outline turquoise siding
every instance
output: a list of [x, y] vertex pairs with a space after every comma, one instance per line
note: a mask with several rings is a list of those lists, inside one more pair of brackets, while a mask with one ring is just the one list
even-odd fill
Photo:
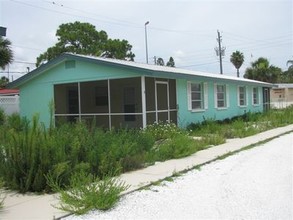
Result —
[[[255, 87], [250, 84], [240, 83], [236, 84], [228, 81], [217, 82], [213, 81], [203, 80], [198, 81], [196, 80], [189, 80], [192, 82], [197, 82], [208, 83], [208, 105], [207, 109], [202, 110], [198, 111], [194, 111], [188, 110], [188, 99], [187, 84], [188, 80], [182, 79], [177, 79], [177, 100], [179, 108], [178, 111], [178, 125], [181, 127], [185, 127], [191, 123], [196, 123], [201, 122], [205, 119], [223, 120], [224, 119], [233, 117], [238, 115], [242, 115], [246, 112], [263, 112], [262, 97], [262, 87], [258, 86], [259, 94], [259, 105], [252, 105], [252, 88]], [[229, 95], [229, 107], [222, 109], [217, 109], [215, 106], [214, 83], [219, 83], [228, 85]], [[246, 86], [247, 92], [247, 106], [243, 107], [238, 106], [238, 85]]]
[[56, 66], [48, 70], [29, 82], [22, 85], [20, 89], [20, 112], [21, 116], [25, 116], [30, 120], [34, 114], [39, 114], [41, 122], [48, 126], [50, 121], [49, 105], [50, 101], [54, 101], [54, 84], [58, 84], [76, 82], [82, 82], [106, 79], [125, 78], [129, 77], [140, 76], [140, 74], [131, 70], [122, 69], [120, 68], [118, 72], [116, 68], [111, 66], [101, 65], [96, 65], [91, 63], [76, 61], [76, 67], [67, 69], [65, 67], [65, 63], [63, 62]]

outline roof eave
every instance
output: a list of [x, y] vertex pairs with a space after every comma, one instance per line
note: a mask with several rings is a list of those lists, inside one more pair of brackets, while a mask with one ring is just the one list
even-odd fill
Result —
[[30, 80], [38, 76], [45, 71], [52, 68], [60, 63], [61, 61], [66, 60], [69, 55], [64, 53], [55, 59], [53, 59], [49, 61], [45, 64], [43, 64], [39, 67], [23, 76], [12, 82], [8, 83], [6, 87], [10, 89], [13, 89], [18, 88]]

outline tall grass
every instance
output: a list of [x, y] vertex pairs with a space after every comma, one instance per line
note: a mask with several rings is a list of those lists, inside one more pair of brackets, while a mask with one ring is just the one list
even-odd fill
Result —
[[[57, 180], [61, 187], [68, 186], [71, 177], [77, 173], [84, 172], [101, 178], [114, 172], [125, 172], [141, 168], [158, 161], [162, 161], [174, 158], [185, 157], [209, 146], [224, 143], [226, 138], [245, 137], [268, 129], [293, 123], [293, 107], [282, 110], [273, 110], [263, 114], [248, 113], [244, 116], [223, 122], [208, 120], [200, 124], [193, 124], [186, 130], [181, 129], [172, 124], [153, 124], [142, 130], [129, 130], [121, 129], [109, 131], [104, 131], [98, 128], [81, 123], [65, 124], [47, 129], [38, 121], [38, 115], [34, 116], [31, 121], [16, 114], [9, 116], [3, 116], [3, 121], [0, 125], [0, 176], [10, 188], [24, 193], [28, 191], [37, 192], [51, 191], [52, 189], [47, 183], [45, 176], [49, 176], [53, 179]], [[190, 136], [200, 136], [201, 138], [195, 140]]]
[[70, 177], [75, 173], [83, 171], [98, 176], [104, 176], [112, 172], [113, 170], [123, 172], [143, 167], [145, 163], [145, 153], [154, 145], [154, 138], [137, 130], [128, 130], [108, 131], [106, 132], [96, 128], [89, 128], [83, 123], [69, 124], [65, 124], [57, 128], [46, 129], [43, 125], [38, 122], [38, 118], [36, 115], [30, 123], [24, 118], [15, 115], [8, 118], [5, 125], [0, 127], [0, 175], [4, 178], [6, 183], [10, 188], [23, 192], [32, 191], [36, 192], [49, 191], [51, 190], [46, 181], [45, 175], [49, 174], [54, 178], [58, 179], [61, 185], [65, 186], [69, 181]]
[[188, 128], [193, 136], [203, 136], [211, 134], [216, 134], [224, 138], [241, 138], [253, 135], [270, 129], [291, 124], [293, 124], [293, 106], [283, 109], [272, 109], [264, 113], [253, 113], [249, 112], [241, 116], [232, 118], [232, 119], [221, 121], [209, 120], [205, 120], [204, 122], [196, 124], [189, 124]]

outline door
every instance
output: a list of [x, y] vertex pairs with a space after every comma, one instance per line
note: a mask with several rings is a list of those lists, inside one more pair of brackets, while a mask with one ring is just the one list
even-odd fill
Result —
[[169, 100], [169, 86], [167, 81], [156, 81], [155, 94], [156, 92], [156, 122], [170, 122]]
[[266, 87], [264, 87], [263, 90], [263, 107], [264, 111], [268, 111], [270, 107], [270, 89]]

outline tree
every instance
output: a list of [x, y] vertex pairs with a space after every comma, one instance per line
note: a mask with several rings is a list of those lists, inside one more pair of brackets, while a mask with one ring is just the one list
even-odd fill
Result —
[[284, 71], [281, 76], [280, 81], [282, 83], [293, 83], [293, 60], [288, 60], [287, 62], [288, 70]]
[[159, 57], [156, 62], [156, 65], [163, 66], [165, 65], [163, 58], [161, 58]]
[[167, 62], [166, 66], [173, 67], [175, 67], [175, 63], [173, 57], [170, 57], [168, 62]]
[[280, 81], [280, 83], [293, 83], [293, 68], [288, 68], [288, 70], [284, 71], [281, 76]]
[[9, 79], [7, 77], [3, 76], [2, 76], [0, 80], [0, 88], [5, 88], [5, 86], [9, 83]]
[[289, 64], [288, 70], [291, 69], [293, 69], [293, 60], [288, 60], [287, 63], [287, 67]]
[[131, 51], [132, 47], [128, 42], [129, 41], [124, 40], [114, 39], [115, 40], [109, 39], [105, 45], [104, 52], [100, 55], [103, 57], [119, 59], [123, 59], [127, 58], [129, 60], [133, 61], [135, 56]]
[[112, 39], [108, 39], [107, 33], [103, 30], [99, 31], [96, 30], [94, 25], [87, 23], [83, 23], [76, 21], [78, 22], [71, 23], [61, 24], [57, 30], [56, 34], [58, 41], [54, 46], [47, 49], [47, 51], [40, 55], [37, 59], [36, 65], [38, 66], [42, 63], [50, 60], [65, 52], [77, 53], [78, 54], [97, 56], [110, 57], [118, 59], [126, 59], [133, 60], [135, 55], [131, 52], [132, 46], [125, 40]]
[[11, 46], [11, 42], [7, 39], [4, 39], [1, 35], [0, 42], [0, 67], [3, 69], [5, 69], [6, 66], [12, 63], [13, 59], [13, 52], [10, 47]]
[[239, 70], [242, 65], [244, 61], [244, 57], [243, 53], [239, 52], [241, 51], [235, 51], [237, 52], [233, 52], [230, 58], [230, 62], [234, 65], [237, 70], [237, 77], [239, 77]]
[[269, 64], [269, 62], [266, 58], [260, 57], [259, 59], [254, 62], [251, 63], [251, 67], [248, 67], [245, 72], [244, 77], [245, 78], [261, 81], [265, 82], [274, 83], [278, 82], [280, 77], [282, 73], [282, 71], [280, 68]]

